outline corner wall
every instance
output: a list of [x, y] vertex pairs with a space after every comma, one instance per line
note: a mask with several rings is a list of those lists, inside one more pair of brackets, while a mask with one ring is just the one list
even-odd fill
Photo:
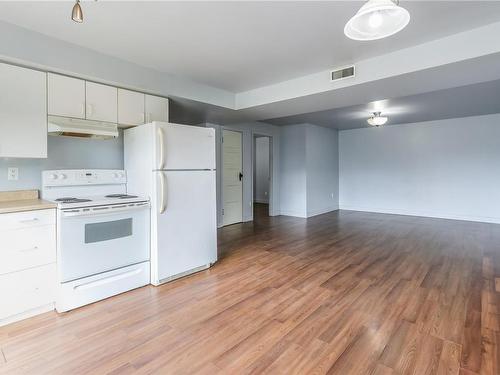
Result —
[[305, 218], [336, 210], [338, 209], [338, 134], [337, 130], [322, 127], [310, 124], [299, 124], [297, 125], [285, 126], [281, 127], [281, 154], [280, 187], [281, 185], [280, 200], [281, 214]]
[[280, 138], [281, 142], [280, 153], [281, 166], [280, 173], [280, 206], [282, 215], [302, 217], [307, 217], [306, 157], [306, 124], [285, 126], [280, 129]]
[[336, 210], [339, 208], [339, 175], [338, 152], [338, 131], [314, 125], [308, 125], [306, 132], [306, 172], [307, 206], [307, 217], [309, 217]]

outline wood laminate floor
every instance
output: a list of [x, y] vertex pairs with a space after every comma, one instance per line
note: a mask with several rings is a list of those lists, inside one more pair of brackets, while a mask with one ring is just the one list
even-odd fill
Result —
[[496, 276], [500, 276], [500, 225], [342, 211], [305, 219], [258, 215], [255, 222], [229, 226], [218, 232], [223, 259], [211, 269], [161, 287], [144, 287], [65, 314], [47, 313], [0, 329], [0, 373], [17, 374], [219, 374], [383, 374], [498, 374], [500, 366], [500, 299], [495, 287]]

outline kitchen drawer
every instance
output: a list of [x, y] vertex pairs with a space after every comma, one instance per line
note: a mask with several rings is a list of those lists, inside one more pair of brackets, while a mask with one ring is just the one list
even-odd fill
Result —
[[56, 287], [56, 263], [47, 265], [26, 270], [7, 274], [0, 276], [0, 294], [1, 298], [0, 309], [0, 319], [8, 318], [52, 303], [55, 301]]
[[7, 273], [56, 262], [56, 230], [55, 225], [47, 225], [30, 228], [16, 229], [2, 232], [1, 236], [2, 240], [2, 245], [0, 248], [0, 275]]
[[[21, 212], [0, 214], [0, 232], [9, 231], [7, 230], [27, 228], [45, 225], [55, 224], [56, 218], [56, 209], [47, 209], [45, 210], [38, 210]], [[4, 234], [2, 232], [2, 238]]]

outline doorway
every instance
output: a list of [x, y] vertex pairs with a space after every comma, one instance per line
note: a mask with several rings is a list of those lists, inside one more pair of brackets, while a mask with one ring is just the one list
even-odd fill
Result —
[[223, 130], [222, 146], [222, 161], [223, 165], [222, 182], [222, 193], [223, 207], [222, 212], [223, 222], [223, 226], [243, 222], [243, 191], [242, 154], [242, 133], [237, 131]]
[[272, 184], [272, 169], [271, 165], [272, 155], [272, 138], [268, 136], [255, 134], [253, 141], [254, 158], [253, 163], [253, 195], [254, 221], [258, 221], [270, 216], [270, 203]]

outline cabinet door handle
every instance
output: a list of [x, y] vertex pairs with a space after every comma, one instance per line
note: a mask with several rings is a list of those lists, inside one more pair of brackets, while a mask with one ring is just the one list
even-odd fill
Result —
[[19, 222], [24, 224], [29, 223], [39, 222], [38, 221], [40, 220], [37, 218], [31, 218], [33, 219], [20, 220]]
[[92, 116], [93, 112], [93, 106], [92, 104], [88, 104], [87, 107], [87, 117]]
[[38, 246], [34, 246], [34, 247], [23, 249], [18, 250], [21, 252], [28, 252], [38, 250]]

